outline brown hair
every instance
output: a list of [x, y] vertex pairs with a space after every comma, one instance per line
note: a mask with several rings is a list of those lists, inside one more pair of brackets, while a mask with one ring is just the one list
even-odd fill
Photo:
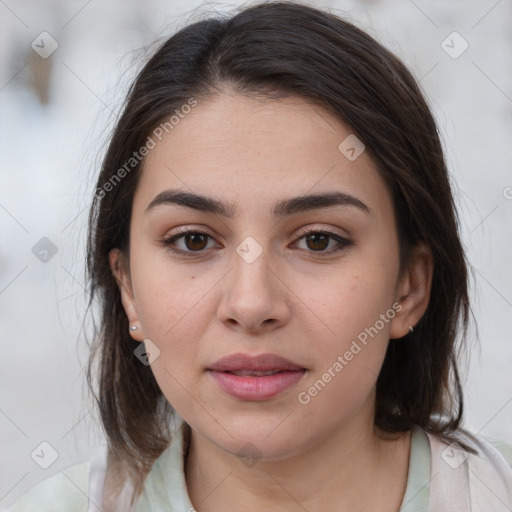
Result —
[[[153, 129], [194, 97], [198, 102], [228, 89], [249, 96], [259, 95], [270, 100], [295, 95], [334, 114], [363, 141], [392, 195], [397, 222], [402, 270], [407, 267], [410, 250], [421, 241], [429, 245], [435, 262], [429, 307], [406, 341], [390, 343], [377, 383], [375, 425], [388, 432], [408, 431], [415, 423], [430, 432], [447, 437], [461, 426], [463, 398], [457, 365], [458, 341], [466, 338], [469, 315], [467, 264], [459, 236], [458, 220], [437, 126], [418, 84], [400, 60], [362, 30], [334, 14], [294, 2], [264, 2], [230, 15], [218, 15], [190, 24], [165, 41], [139, 73], [131, 87], [106, 153], [90, 211], [86, 269], [90, 280], [90, 305], [95, 298], [100, 299], [102, 315], [92, 348], [87, 377], [90, 388], [96, 398], [109, 445], [109, 462], [123, 469], [135, 484], [134, 500], [153, 463], [170, 442], [169, 419], [174, 411], [163, 395], [149, 367], [142, 364], [133, 354], [139, 343], [131, 338], [119, 291], [109, 265], [109, 250], [118, 248], [129, 257], [129, 226], [133, 197], [144, 161], [139, 162], [107, 191], [105, 186], [146, 142]], [[92, 364], [99, 355], [97, 377]], [[97, 394], [93, 389], [94, 378], [98, 384]]]

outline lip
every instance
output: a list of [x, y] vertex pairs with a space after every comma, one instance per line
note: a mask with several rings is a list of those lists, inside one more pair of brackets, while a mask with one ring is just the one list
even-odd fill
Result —
[[[307, 370], [289, 360], [274, 354], [263, 354], [254, 356], [238, 353], [220, 359], [207, 369], [208, 373], [225, 393], [231, 396], [242, 400], [253, 401], [267, 400], [283, 392], [299, 382], [305, 374]], [[271, 371], [278, 372], [271, 375], [260, 376], [237, 375], [230, 373], [236, 371]]]
[[251, 356], [243, 353], [237, 353], [222, 358], [211, 365], [208, 369], [219, 372], [236, 371], [260, 371], [283, 370], [301, 370], [305, 369], [289, 360], [275, 354], [268, 353], [255, 356]]

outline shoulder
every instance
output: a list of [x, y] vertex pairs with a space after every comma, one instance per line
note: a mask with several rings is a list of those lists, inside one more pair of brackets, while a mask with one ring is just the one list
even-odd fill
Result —
[[506, 460], [510, 467], [512, 467], [512, 444], [507, 443], [499, 439], [492, 438], [485, 435], [485, 440], [493, 446]]
[[29, 512], [33, 511], [44, 512], [86, 512], [88, 507], [89, 476], [92, 463], [86, 462], [71, 466], [65, 470], [45, 479], [37, 484], [21, 496], [17, 501], [3, 512]]
[[483, 466], [484, 465], [492, 467], [495, 471], [499, 472], [507, 476], [512, 475], [512, 445], [502, 440], [471, 433], [472, 432], [462, 429], [454, 433], [452, 440], [447, 440], [433, 434], [426, 433], [430, 443], [434, 454], [439, 456], [446, 462], [448, 466], [458, 466], [467, 461]]
[[70, 466], [63, 470], [41, 481], [26, 492], [9, 507], [3, 510], [3, 512], [64, 512], [96, 512], [102, 509], [103, 491], [106, 467], [107, 453], [106, 443], [102, 443], [94, 449], [91, 460]]
[[512, 506], [512, 446], [505, 442], [476, 435], [462, 429], [454, 433], [452, 440], [446, 440], [437, 435], [426, 433], [431, 447], [431, 496], [430, 503], [436, 511], [438, 506], [448, 506], [452, 511], [467, 510], [510, 511]]

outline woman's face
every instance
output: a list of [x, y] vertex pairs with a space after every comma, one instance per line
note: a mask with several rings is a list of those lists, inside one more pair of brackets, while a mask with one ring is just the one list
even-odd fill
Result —
[[[226, 451], [236, 453], [249, 442], [265, 457], [277, 459], [307, 449], [337, 431], [373, 424], [376, 382], [390, 337], [405, 336], [410, 326], [400, 321], [399, 247], [391, 197], [368, 154], [347, 128], [331, 115], [296, 98], [265, 102], [227, 93], [197, 104], [148, 154], [134, 200], [131, 220], [129, 273], [123, 273], [122, 297], [129, 320], [141, 326], [133, 337], [148, 338], [160, 351], [150, 366], [165, 397], [195, 431]], [[247, 369], [246, 376], [211, 370], [222, 357], [242, 354], [250, 357], [269, 353], [289, 360], [296, 367], [287, 367], [277, 360], [242, 361], [235, 358], [231, 371]], [[189, 194], [189, 207], [172, 202], [170, 191], [166, 200], [151, 203], [166, 190]], [[225, 206], [227, 212], [205, 210], [205, 197]], [[163, 242], [187, 229], [203, 233], [180, 237], [167, 247]], [[257, 376], [254, 368], [280, 370], [279, 376]], [[330, 197], [330, 201], [305, 199], [313, 195]]]

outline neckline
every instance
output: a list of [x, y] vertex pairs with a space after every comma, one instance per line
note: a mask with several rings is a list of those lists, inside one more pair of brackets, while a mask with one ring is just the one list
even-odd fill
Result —
[[[185, 457], [189, 446], [190, 426], [183, 421], [176, 430], [169, 446], [155, 462], [146, 481], [143, 494], [138, 502], [134, 512], [145, 512], [151, 510], [158, 510], [157, 504], [170, 511], [194, 510], [189, 497], [185, 479]], [[411, 434], [411, 444], [406, 488], [399, 512], [427, 512], [428, 508], [431, 459], [430, 446], [426, 433], [421, 427], [414, 425]]]

